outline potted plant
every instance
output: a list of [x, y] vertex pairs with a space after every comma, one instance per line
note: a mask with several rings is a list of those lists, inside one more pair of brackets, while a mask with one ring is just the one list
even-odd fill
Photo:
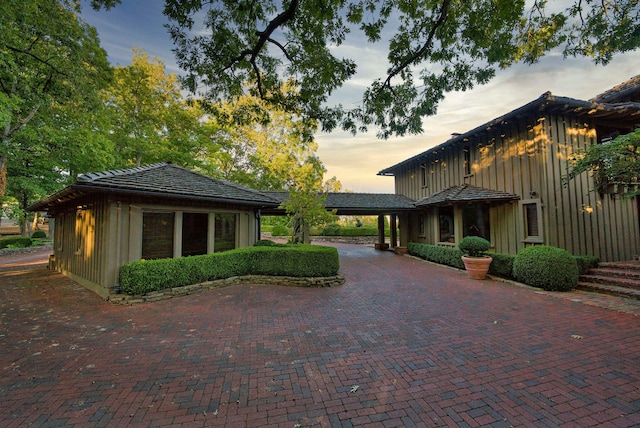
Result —
[[478, 236], [467, 236], [462, 239], [458, 245], [463, 254], [462, 259], [469, 278], [476, 279], [485, 279], [490, 265], [492, 261], [492, 258], [484, 253], [490, 248], [490, 242], [483, 238]]

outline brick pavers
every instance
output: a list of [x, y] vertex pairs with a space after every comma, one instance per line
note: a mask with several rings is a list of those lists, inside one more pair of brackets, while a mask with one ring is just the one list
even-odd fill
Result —
[[128, 307], [111, 305], [59, 274], [47, 272], [43, 267], [0, 269], [0, 426], [275, 426], [390, 427], [435, 426], [640, 426], [640, 319], [635, 315], [590, 305], [570, 295], [557, 296], [502, 282], [470, 280], [461, 272], [366, 247], [338, 244], [346, 284], [335, 288], [314, 289], [271, 286], [234, 286], [170, 300]]

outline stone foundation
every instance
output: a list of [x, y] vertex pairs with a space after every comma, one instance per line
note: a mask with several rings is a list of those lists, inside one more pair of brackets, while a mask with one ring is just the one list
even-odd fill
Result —
[[198, 293], [212, 289], [225, 287], [233, 285], [277, 285], [299, 287], [332, 287], [344, 284], [345, 280], [343, 273], [335, 276], [325, 277], [296, 277], [255, 275], [239, 276], [168, 289], [149, 293], [139, 296], [135, 296], [124, 294], [109, 294], [107, 300], [114, 304], [125, 305], [131, 305], [158, 301], [186, 295]]

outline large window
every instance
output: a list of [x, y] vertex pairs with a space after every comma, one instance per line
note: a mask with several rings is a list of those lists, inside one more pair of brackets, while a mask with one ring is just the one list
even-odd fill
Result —
[[173, 258], [174, 234], [174, 222], [175, 214], [172, 212], [143, 212], [143, 219], [142, 248], [142, 258], [148, 260], [152, 259], [169, 258]]
[[206, 213], [183, 213], [182, 238], [182, 256], [187, 256], [207, 254], [208, 222], [209, 215]]
[[218, 252], [227, 251], [236, 248], [236, 214], [215, 214], [215, 229], [214, 252]]

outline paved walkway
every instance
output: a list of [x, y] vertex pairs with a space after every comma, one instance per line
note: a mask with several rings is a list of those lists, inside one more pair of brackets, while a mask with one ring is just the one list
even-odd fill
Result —
[[129, 307], [113, 306], [66, 278], [38, 266], [0, 268], [0, 426], [248, 426], [252, 427], [451, 426], [640, 426], [640, 318], [633, 314], [586, 304], [573, 293], [557, 296], [502, 282], [468, 280], [464, 273], [409, 258], [352, 245], [337, 245], [347, 282], [343, 286], [329, 289], [302, 289], [273, 286], [235, 286], [166, 301]]

